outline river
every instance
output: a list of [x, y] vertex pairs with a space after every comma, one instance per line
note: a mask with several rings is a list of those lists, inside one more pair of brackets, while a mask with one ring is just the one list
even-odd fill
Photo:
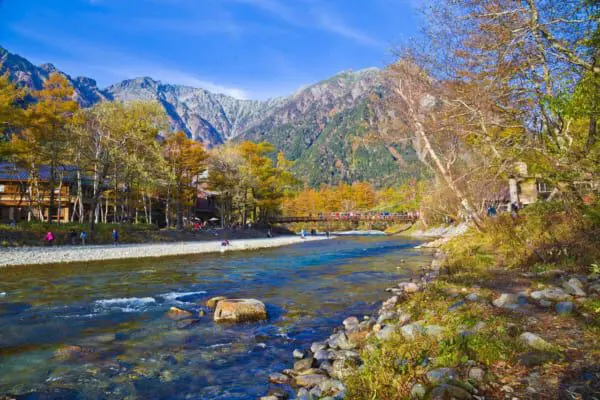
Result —
[[[29, 399], [117, 399], [126, 398], [161, 399], [253, 399], [266, 394], [268, 374], [292, 366], [292, 349], [309, 347], [311, 342], [325, 339], [345, 317], [370, 315], [386, 296], [384, 289], [392, 283], [415, 272], [429, 257], [414, 248], [418, 241], [384, 237], [354, 237], [312, 242], [265, 250], [168, 258], [5, 268], [0, 270], [0, 394]], [[202, 310], [205, 299], [218, 295], [258, 299], [266, 303], [269, 316], [268, 322], [233, 325], [213, 323], [209, 314], [192, 326], [182, 327], [165, 316], [171, 305], [194, 311]], [[81, 351], [68, 353], [68, 357], [58, 357], [55, 352], [65, 346], [79, 346]]]

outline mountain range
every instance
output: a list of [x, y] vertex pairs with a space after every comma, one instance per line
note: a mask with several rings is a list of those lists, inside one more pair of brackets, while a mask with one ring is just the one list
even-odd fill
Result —
[[198, 88], [165, 83], [146, 77], [125, 80], [103, 89], [99, 88], [95, 80], [85, 77], [72, 77], [50, 64], [34, 65], [26, 59], [0, 47], [0, 74], [9, 73], [12, 80], [33, 89], [40, 89], [50, 74], [59, 73], [66, 77], [75, 90], [75, 98], [83, 108], [103, 101], [153, 100], [161, 104], [170, 118], [173, 129], [184, 131], [188, 136], [210, 147], [217, 146], [231, 140], [268, 141], [295, 163], [295, 172], [311, 186], [368, 180], [378, 186], [389, 186], [410, 177], [420, 176], [425, 168], [412, 147], [391, 148], [367, 138], [376, 127], [376, 118], [372, 98], [384, 96], [386, 91], [380, 70], [373, 68], [352, 72], [343, 72], [302, 89], [288, 96], [262, 100], [244, 100]]

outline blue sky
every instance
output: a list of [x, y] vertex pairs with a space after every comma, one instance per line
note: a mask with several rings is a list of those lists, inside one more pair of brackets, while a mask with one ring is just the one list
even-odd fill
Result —
[[164, 82], [190, 85], [243, 98], [262, 99], [291, 93], [301, 87], [329, 77], [343, 70], [356, 70], [372, 66], [381, 67], [393, 60], [391, 50], [400, 43], [416, 36], [418, 20], [416, 9], [418, 0], [0, 0], [0, 45], [37, 63], [52, 62], [60, 69], [74, 76], [82, 75], [92, 77], [103, 87], [127, 78], [150, 76]]

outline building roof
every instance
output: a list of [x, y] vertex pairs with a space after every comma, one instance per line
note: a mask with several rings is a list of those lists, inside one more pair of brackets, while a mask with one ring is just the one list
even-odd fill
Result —
[[[13, 163], [5, 162], [0, 162], [0, 180], [9, 181], [26, 181], [30, 179], [30, 172], [28, 169], [17, 166]], [[64, 182], [71, 182], [75, 181], [78, 168], [75, 166], [58, 166], [56, 169], [57, 179], [62, 173]], [[40, 181], [50, 181], [51, 175], [51, 167], [48, 165], [40, 165], [38, 168], [38, 173]]]

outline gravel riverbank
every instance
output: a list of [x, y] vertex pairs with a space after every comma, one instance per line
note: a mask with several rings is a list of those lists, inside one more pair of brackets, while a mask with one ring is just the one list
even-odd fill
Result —
[[[213, 241], [166, 243], [109, 245], [71, 246], [43, 247], [25, 247], [0, 249], [0, 267], [23, 265], [46, 264], [124, 259], [139, 258], [146, 258], [220, 252], [221, 250], [221, 240]], [[283, 237], [255, 239], [232, 240], [226, 251], [249, 250], [281, 246], [299, 243], [305, 241], [322, 240], [326, 237], [308, 237], [304, 239], [297, 236], [283, 236]]]

